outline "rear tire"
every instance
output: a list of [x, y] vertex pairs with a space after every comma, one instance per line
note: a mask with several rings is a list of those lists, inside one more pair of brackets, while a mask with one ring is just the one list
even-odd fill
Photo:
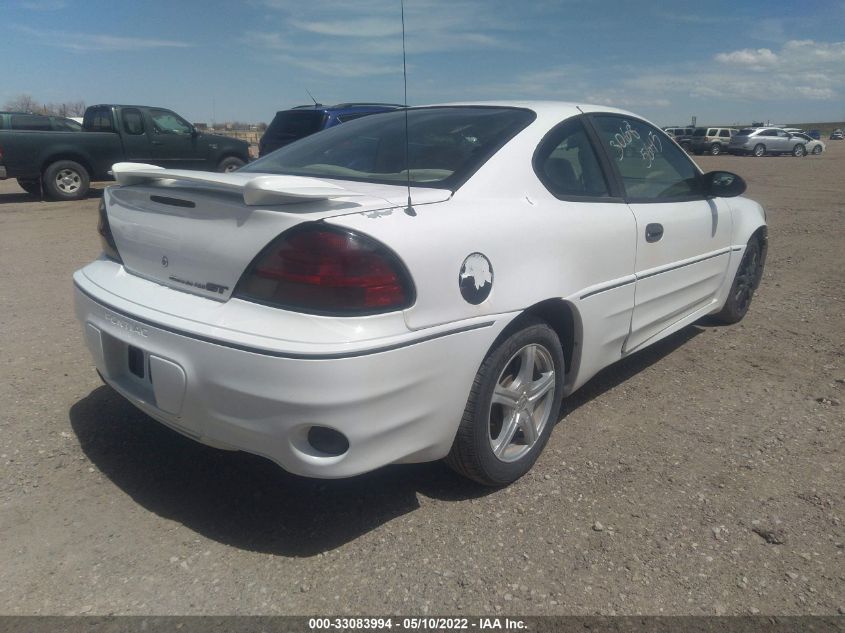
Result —
[[76, 200], [84, 198], [89, 190], [90, 180], [87, 170], [76, 162], [68, 160], [60, 160], [48, 166], [44, 173], [43, 180], [44, 190], [49, 198], [55, 200]]
[[796, 157], [802, 157], [806, 155], [806, 149], [804, 145], [799, 143], [794, 146], [792, 151], [792, 155]]
[[739, 322], [748, 311], [754, 292], [759, 284], [762, 274], [764, 264], [760, 242], [756, 237], [752, 237], [746, 248], [729, 292], [728, 297], [721, 311], [712, 316], [715, 320], [725, 324], [733, 324]]
[[760, 157], [764, 156], [766, 152], [766, 147], [762, 144], [756, 144], [753, 149], [752, 152], [755, 157]]
[[221, 160], [217, 168], [218, 172], [228, 173], [236, 170], [243, 166], [246, 162], [241, 159], [233, 156], [229, 156]]
[[502, 486], [514, 482], [530, 470], [547, 442], [559, 414], [563, 384], [564, 360], [559, 337], [546, 323], [534, 318], [524, 318], [521, 327], [506, 338], [488, 354], [478, 371], [472, 386], [464, 413], [446, 463], [458, 473], [487, 486]]
[[718, 143], [713, 143], [715, 144], [711, 145], [710, 152], [711, 155], [716, 156], [720, 155], [722, 152], [722, 148], [720, 144]]
[[41, 198], [42, 196], [41, 182], [37, 179], [24, 179], [18, 178], [17, 182], [20, 187], [26, 191], [29, 195]]

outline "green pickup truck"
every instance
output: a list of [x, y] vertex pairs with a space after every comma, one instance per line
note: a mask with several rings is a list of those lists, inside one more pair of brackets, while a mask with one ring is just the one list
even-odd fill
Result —
[[0, 179], [16, 178], [21, 187], [31, 194], [59, 200], [73, 200], [85, 197], [91, 180], [110, 180], [112, 164], [128, 161], [158, 165], [163, 167], [227, 172], [238, 168], [249, 160], [248, 146], [246, 142], [228, 137], [203, 133], [172, 111], [156, 107], [117, 105], [96, 105], [86, 109], [81, 132], [0, 129]]

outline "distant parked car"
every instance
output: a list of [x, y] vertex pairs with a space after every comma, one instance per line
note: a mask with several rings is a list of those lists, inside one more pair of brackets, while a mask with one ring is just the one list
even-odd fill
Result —
[[77, 132], [82, 130], [82, 125], [69, 118], [57, 116], [50, 116], [20, 112], [0, 112], [0, 130], [48, 131], [60, 131]]
[[259, 141], [259, 157], [267, 154], [294, 141], [314, 133], [354, 119], [373, 114], [394, 110], [403, 106], [396, 104], [374, 103], [343, 103], [331, 106], [319, 104], [300, 106], [287, 110], [277, 112], [273, 120]]
[[843, 134], [843, 131], [839, 129], [835, 129], [831, 134], [829, 138], [829, 140], [843, 140], [844, 137], [845, 139], [845, 134]]
[[690, 144], [691, 153], [697, 154], [708, 153], [712, 155], [718, 155], [728, 150], [728, 147], [732, 136], [736, 135], [737, 130], [732, 128], [710, 128], [698, 127], [693, 133]]
[[665, 132], [673, 137], [676, 143], [689, 152], [690, 148], [691, 139], [695, 129], [694, 127], [666, 127], [668, 128], [663, 128]]
[[806, 155], [805, 140], [779, 128], [766, 127], [762, 128], [744, 128], [731, 138], [728, 151], [733, 154], [751, 154], [757, 157], [761, 157], [767, 154], [791, 154], [798, 157]]
[[792, 135], [802, 139], [805, 143], [806, 152], [810, 154], [821, 154], [826, 148], [825, 144], [819, 140], [814, 139], [805, 133], [795, 133]]

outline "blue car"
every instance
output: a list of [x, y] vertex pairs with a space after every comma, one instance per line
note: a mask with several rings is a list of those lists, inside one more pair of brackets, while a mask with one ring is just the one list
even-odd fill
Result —
[[375, 103], [344, 103], [331, 106], [317, 104], [298, 106], [291, 109], [277, 112], [273, 120], [259, 141], [259, 156], [263, 156], [294, 141], [324, 129], [355, 119], [377, 113], [391, 111], [405, 106], [397, 104]]
[[812, 139], [816, 140], [820, 140], [821, 136], [820, 130], [814, 129], [812, 130], [811, 130], [807, 133]]

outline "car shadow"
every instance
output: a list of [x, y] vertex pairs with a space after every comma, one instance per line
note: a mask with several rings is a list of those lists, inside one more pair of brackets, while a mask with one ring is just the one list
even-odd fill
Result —
[[[53, 200], [36, 195], [32, 195], [22, 190], [18, 192], [0, 193], [0, 205], [8, 203], [32, 203], [41, 202], [51, 204], [63, 202], [69, 202], [67, 201]], [[102, 198], [104, 185], [98, 187], [92, 186], [82, 200], [91, 199], [97, 199]]]
[[[143, 507], [163, 517], [176, 521], [208, 538], [242, 549], [291, 557], [309, 557], [334, 549], [420, 507], [418, 495], [445, 501], [461, 501], [485, 496], [495, 491], [460, 477], [441, 462], [385, 467], [374, 472], [343, 480], [316, 480], [291, 475], [264, 458], [240, 452], [229, 452], [208, 447], [184, 437], [151, 419], [107, 386], [100, 386], [71, 406], [69, 413], [70, 423], [86, 456], [106, 477]], [[657, 344], [606, 369], [564, 402], [562, 417], [653, 364], [703, 331], [691, 326]]]
[[39, 198], [23, 191], [19, 192], [7, 193], [0, 193], [0, 204], [11, 203], [38, 202]]
[[563, 401], [560, 417], [565, 424], [565, 418], [568, 414], [603, 394], [607, 391], [623, 383], [633, 376], [659, 361], [697, 336], [705, 332], [702, 326], [706, 323], [701, 320], [700, 325], [690, 325], [640, 351], [634, 353], [602, 370], [582, 387]]

